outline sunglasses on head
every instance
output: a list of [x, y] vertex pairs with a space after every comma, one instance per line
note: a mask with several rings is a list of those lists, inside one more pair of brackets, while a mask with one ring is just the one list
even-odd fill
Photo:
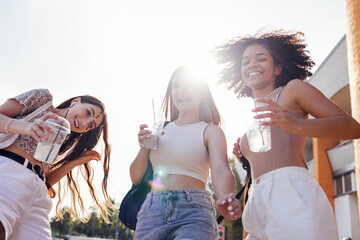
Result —
[[103, 111], [99, 113], [94, 119], [87, 127], [84, 131], [84, 133], [83, 131], [80, 135], [80, 137], [89, 130], [94, 123], [95, 123], [96, 119], [100, 117], [103, 113]]

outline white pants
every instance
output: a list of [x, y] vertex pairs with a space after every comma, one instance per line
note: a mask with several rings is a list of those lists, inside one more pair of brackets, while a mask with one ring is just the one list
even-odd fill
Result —
[[35, 173], [13, 160], [3, 156], [0, 156], [0, 220], [4, 227], [6, 235], [6, 240], [22, 240], [26, 239], [31, 240], [51, 240], [51, 233], [49, 221], [49, 213], [52, 207], [52, 202], [47, 193], [47, 188], [45, 182], [40, 179]]
[[310, 174], [307, 169], [300, 167], [284, 167], [267, 173], [254, 180], [250, 189], [249, 199], [243, 213], [243, 225], [245, 229], [249, 234], [246, 240], [336, 240], [338, 236], [337, 231], [337, 227], [333, 210], [323, 190], [313, 178]]

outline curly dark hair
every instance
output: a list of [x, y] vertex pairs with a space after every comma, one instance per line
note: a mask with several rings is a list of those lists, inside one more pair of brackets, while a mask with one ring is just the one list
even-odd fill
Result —
[[225, 83], [228, 89], [234, 89], [235, 94], [239, 97], [247, 96], [251, 96], [252, 90], [245, 85], [241, 75], [242, 61], [242, 57], [245, 50], [248, 47], [255, 44], [260, 44], [269, 50], [275, 65], [282, 65], [283, 69], [280, 75], [276, 77], [275, 87], [285, 86], [290, 81], [294, 79], [299, 79], [304, 80], [309, 77], [312, 76], [311, 69], [315, 64], [308, 54], [310, 52], [306, 50], [307, 44], [305, 44], [304, 34], [301, 32], [288, 32], [282, 29], [265, 33], [258, 32], [258, 34], [235, 37], [226, 43], [215, 48], [213, 52], [216, 58], [218, 63], [225, 65], [225, 67], [220, 73], [219, 83]]

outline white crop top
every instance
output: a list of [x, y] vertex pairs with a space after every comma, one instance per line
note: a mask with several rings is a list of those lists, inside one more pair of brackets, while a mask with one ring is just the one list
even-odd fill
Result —
[[185, 126], [177, 126], [174, 122], [170, 122], [164, 129], [165, 134], [160, 137], [158, 150], [150, 150], [149, 157], [152, 164], [155, 175], [170, 174], [177, 174], [189, 176], [198, 179], [206, 184], [209, 174], [209, 155], [206, 147], [204, 143], [204, 131], [209, 123], [204, 122], [200, 122]]

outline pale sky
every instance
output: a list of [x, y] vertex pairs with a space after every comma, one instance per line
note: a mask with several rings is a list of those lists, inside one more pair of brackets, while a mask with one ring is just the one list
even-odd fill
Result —
[[[152, 116], [151, 99], [155, 100], [155, 106], [158, 111], [165, 93], [168, 81], [175, 68], [185, 64], [201, 64], [210, 73], [214, 73], [214, 68], [209, 50], [235, 36], [254, 33], [261, 28], [281, 28], [305, 32], [309, 50], [318, 67], [346, 32], [345, 0], [254, 0], [250, 1], [236, 0], [140, 0], [60, 0], [38, 0], [34, 1], [16, 0], [0, 0], [0, 84], [2, 92], [0, 99], [1, 103], [10, 97], [34, 88], [47, 88], [53, 93], [55, 105], [71, 97], [84, 94], [94, 95], [105, 103], [109, 119], [110, 140], [112, 149], [109, 191], [111, 197], [119, 203], [130, 187], [129, 167], [139, 148], [137, 141], [138, 126], [142, 123], [151, 123]], [[231, 91], [227, 91], [224, 86], [217, 87], [214, 83], [216, 78], [208, 78], [215, 100], [227, 126], [224, 130], [228, 141], [228, 155], [232, 156], [231, 149], [236, 138], [242, 135], [248, 122], [246, 114], [247, 105], [237, 99]], [[100, 163], [93, 163], [93, 167], [101, 169]]]

